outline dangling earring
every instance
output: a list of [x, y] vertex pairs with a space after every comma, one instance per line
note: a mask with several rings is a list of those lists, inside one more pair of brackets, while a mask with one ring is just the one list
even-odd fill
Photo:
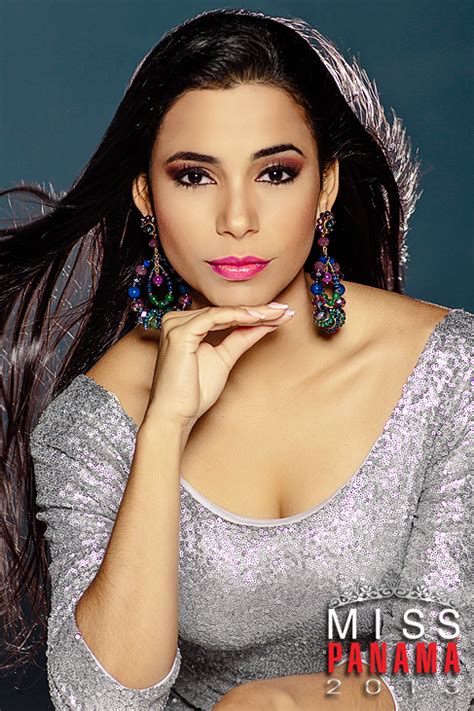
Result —
[[[127, 291], [132, 300], [132, 310], [138, 312], [137, 324], [144, 325], [145, 331], [149, 328], [160, 329], [162, 318], [169, 310], [182, 311], [192, 304], [192, 300], [189, 294], [190, 286], [173, 269], [164, 255], [160, 255], [158, 249], [158, 243], [155, 225], [155, 217], [150, 214], [141, 218], [140, 225], [145, 234], [150, 237], [149, 246], [153, 248], [153, 259], [145, 259], [142, 264], [135, 268], [136, 275], [133, 280], [133, 285]], [[152, 293], [153, 286], [158, 287], [166, 285], [167, 293], [160, 299]], [[175, 288], [171, 277], [172, 273], [176, 281], [179, 298], [175, 293]], [[148, 297], [148, 302], [144, 302], [145, 290]]]
[[[334, 229], [335, 217], [331, 211], [324, 211], [318, 218], [316, 228], [321, 234], [316, 243], [323, 248], [323, 255], [315, 262], [311, 277], [315, 280], [310, 289], [314, 297], [311, 301], [314, 305], [313, 318], [315, 324], [326, 334], [334, 334], [345, 322], [347, 317], [342, 307], [347, 303], [342, 295], [345, 291], [345, 287], [340, 282], [343, 278], [340, 266], [332, 257], [328, 257], [327, 248], [329, 241], [327, 234]], [[328, 296], [324, 290], [324, 285], [332, 285], [333, 296]]]

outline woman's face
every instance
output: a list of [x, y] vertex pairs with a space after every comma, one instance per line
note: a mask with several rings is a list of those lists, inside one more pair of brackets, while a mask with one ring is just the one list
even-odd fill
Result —
[[[215, 90], [192, 90], [180, 97], [166, 114], [154, 145], [151, 164], [151, 185], [147, 186], [146, 175], [140, 175], [134, 183], [133, 198], [141, 214], [155, 214], [160, 242], [172, 266], [194, 290], [190, 293], [197, 307], [207, 305], [248, 305], [266, 303], [282, 292], [301, 271], [313, 242], [316, 219], [321, 211], [332, 207], [338, 188], [337, 162], [328, 170], [322, 187], [319, 180], [317, 147], [300, 108], [284, 90], [255, 84], [245, 84], [231, 89]], [[269, 262], [263, 270], [231, 279], [229, 274], [216, 273], [207, 262], [232, 256], [245, 257], [250, 255]]]

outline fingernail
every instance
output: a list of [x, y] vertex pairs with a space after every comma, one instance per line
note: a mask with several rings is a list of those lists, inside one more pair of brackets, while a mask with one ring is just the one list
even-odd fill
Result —
[[265, 314], [257, 310], [252, 309], [250, 308], [246, 308], [246, 309], [251, 315], [261, 317], [265, 317]]
[[285, 313], [291, 316], [293, 316], [296, 312], [296, 311], [291, 309], [287, 309]]
[[266, 305], [272, 308], [284, 308], [288, 307], [288, 304], [281, 303], [277, 302], [272, 302]]

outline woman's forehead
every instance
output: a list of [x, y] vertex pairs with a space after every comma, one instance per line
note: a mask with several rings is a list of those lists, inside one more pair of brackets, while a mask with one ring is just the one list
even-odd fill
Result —
[[304, 154], [310, 153], [311, 135], [301, 108], [289, 94], [280, 88], [255, 84], [245, 84], [229, 89], [203, 89], [188, 91], [177, 100], [165, 115], [156, 140], [155, 151], [164, 159], [174, 151], [191, 150], [218, 155], [223, 159], [225, 155], [244, 152], [243, 157], [250, 157], [260, 148], [281, 143], [292, 143], [300, 147]]

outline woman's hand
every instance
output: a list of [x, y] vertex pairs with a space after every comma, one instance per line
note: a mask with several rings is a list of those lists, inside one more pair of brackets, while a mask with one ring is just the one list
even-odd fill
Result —
[[[149, 419], [157, 413], [190, 429], [199, 418], [215, 403], [223, 390], [231, 370], [239, 357], [259, 340], [291, 318], [285, 307], [278, 308], [263, 305], [256, 307], [210, 307], [188, 312], [167, 312], [162, 320], [158, 353], [148, 407], [145, 418]], [[227, 329], [237, 327], [215, 347], [202, 341], [210, 331]], [[248, 308], [258, 310], [262, 315], [249, 313]]]
[[258, 680], [245, 683], [233, 688], [222, 697], [213, 708], [212, 711], [298, 711], [299, 707], [295, 702], [290, 694], [281, 685], [281, 687], [272, 679], [266, 680]]
[[[213, 708], [213, 711], [300, 711], [321, 711], [326, 708], [336, 711], [394, 711], [395, 705], [388, 689], [382, 681], [380, 694], [368, 695], [364, 693], [365, 681], [369, 678], [368, 669], [364, 664], [364, 671], [360, 674], [345, 674], [346, 665], [341, 665], [329, 676], [326, 672], [259, 679], [236, 686], [223, 696]], [[343, 690], [339, 695], [329, 696], [327, 683], [329, 678], [340, 678]]]

